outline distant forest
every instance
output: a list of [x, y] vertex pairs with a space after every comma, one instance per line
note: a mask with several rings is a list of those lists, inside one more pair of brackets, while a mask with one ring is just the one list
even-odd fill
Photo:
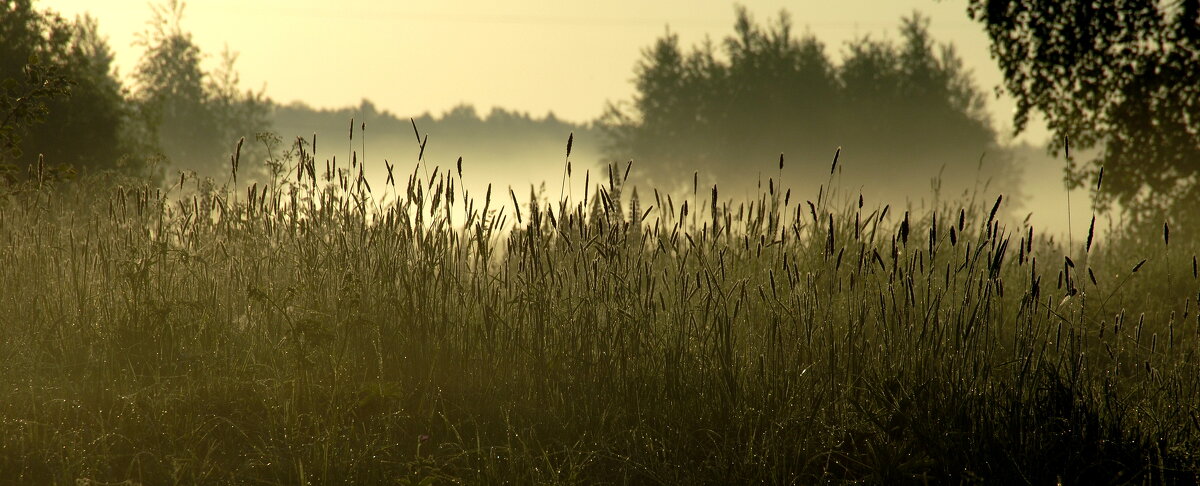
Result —
[[[307, 138], [318, 132], [318, 155], [348, 155], [349, 150], [359, 151], [362, 147], [361, 128], [365, 122], [366, 155], [369, 159], [388, 158], [393, 162], [403, 164], [415, 163], [419, 154], [419, 146], [414, 133], [413, 123], [423, 135], [430, 135], [424, 157], [430, 161], [452, 163], [460, 156], [470, 162], [481, 161], [488, 169], [502, 169], [509, 163], [548, 163], [561, 166], [568, 136], [574, 133], [586, 149], [575, 151], [573, 158], [585, 164], [599, 163], [599, 138], [603, 134], [592, 124], [578, 124], [559, 119], [552, 113], [537, 117], [521, 112], [495, 107], [483, 116], [471, 105], [460, 105], [440, 114], [425, 113], [413, 118], [378, 109], [370, 100], [363, 100], [359, 106], [333, 109], [311, 107], [299, 102], [272, 106], [270, 118], [274, 131], [289, 138], [300, 136]], [[350, 148], [349, 132], [351, 119], [355, 125], [356, 138], [354, 148]]]
[[1011, 193], [1021, 186], [1015, 157], [990, 124], [984, 97], [951, 44], [936, 42], [929, 30], [929, 19], [916, 13], [899, 21], [897, 39], [864, 36], [842, 45], [840, 58], [832, 58], [826, 45], [812, 34], [797, 34], [787, 12], [765, 23], [756, 22], [745, 9], [738, 9], [731, 36], [686, 48], [670, 31], [644, 51], [634, 69], [636, 92], [632, 99], [612, 105], [603, 119], [611, 156], [643, 161], [634, 170], [655, 186], [692, 185], [694, 170], [700, 179], [737, 187], [770, 186], [772, 176], [812, 190], [825, 181], [838, 148], [845, 171], [840, 186], [897, 202], [925, 197], [939, 190], [949, 198], [980, 189], [990, 179], [992, 188]]
[[[182, 3], [152, 6], [155, 21], [145, 35], [146, 50], [127, 81], [115, 76], [111, 52], [92, 18], [69, 21], [21, 0], [0, 21], [0, 77], [10, 81], [0, 93], [1, 105], [10, 113], [0, 131], [0, 163], [11, 178], [40, 162], [82, 170], [115, 170], [169, 179], [182, 170], [219, 180], [229, 174], [236, 151], [244, 179], [266, 175], [264, 160], [289, 150], [299, 137], [309, 141], [317, 134], [316, 162], [364, 159], [368, 177], [382, 175], [383, 160], [400, 169], [416, 163], [419, 155], [433, 166], [451, 167], [462, 156], [469, 184], [526, 185], [539, 180], [555, 185], [563, 167], [567, 137], [574, 133], [572, 160], [580, 180], [605, 172], [604, 165], [633, 163], [630, 185], [676, 189], [700, 179], [707, 184], [720, 180], [729, 195], [768, 187], [784, 175], [789, 187], [808, 190], [823, 182], [835, 152], [842, 147], [843, 187], [894, 201], [926, 197], [937, 190], [931, 179], [941, 176], [945, 196], [954, 197], [988, 182], [1014, 200], [1021, 184], [1018, 151], [1006, 145], [988, 122], [983, 97], [950, 45], [934, 42], [928, 31], [928, 20], [917, 14], [899, 21], [898, 40], [864, 37], [840, 47], [844, 53], [836, 63], [823, 43], [810, 35], [796, 36], [787, 14], [760, 25], [744, 9], [736, 12], [732, 34], [720, 41], [685, 48], [672, 33], [649, 44], [634, 67], [634, 97], [615, 101], [597, 119], [577, 122], [494, 107], [484, 114], [467, 104], [439, 113], [392, 113], [365, 99], [357, 106], [314, 108], [299, 102], [281, 104], [264, 93], [240, 88], [234, 53], [225, 52], [217, 69], [206, 72], [199, 63], [205, 56], [184, 26]], [[429, 141], [422, 151], [414, 133], [413, 123]], [[96, 134], [73, 144], [71, 134]], [[350, 141], [352, 118], [359, 134]]]

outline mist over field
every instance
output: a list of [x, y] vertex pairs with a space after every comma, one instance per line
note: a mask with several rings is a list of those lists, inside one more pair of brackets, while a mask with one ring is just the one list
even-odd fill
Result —
[[1200, 217], [1200, 2], [763, 0], [751, 6], [706, 2], [620, 0], [587, 6], [474, 0], [417, 5], [378, 0], [337, 4], [320, 0], [243, 2], [0, 0], [0, 391], [0, 484], [148, 485], [153, 484], [1200, 484]]
[[[335, 9], [318, 2], [293, 5], [285, 23], [253, 23], [252, 15], [271, 15], [272, 5], [258, 5], [243, 18], [223, 16], [219, 3], [188, 4], [172, 28], [194, 38], [199, 74], [227, 99], [248, 87], [263, 106], [256, 119], [228, 132], [186, 121], [179, 124], [179, 136], [211, 149], [173, 147], [171, 121], [163, 120], [163, 146], [175, 163], [162, 166], [164, 177], [184, 168], [217, 177], [238, 138], [257, 151], [259, 130], [278, 134], [284, 150], [297, 138], [319, 134], [318, 163], [351, 158], [347, 128], [351, 118], [368, 122], [367, 175], [376, 186], [386, 178], [383, 160], [410, 169], [420, 151], [407, 123], [411, 117], [430, 130], [429, 161], [449, 167], [462, 155], [472, 176], [467, 185], [482, 192], [488, 182], [526, 197], [530, 187], [561, 185], [566, 137], [578, 131], [574, 167], [607, 177], [607, 164], [636, 163], [634, 185], [649, 189], [689, 191], [691, 175], [697, 171], [707, 185], [721, 179], [731, 195], [748, 196], [778, 177], [777, 158], [785, 154], [784, 184], [809, 200], [826, 180], [822, 175], [839, 146], [845, 158], [838, 184], [848, 198], [862, 191], [880, 204], [932, 205], [935, 177], [940, 181], [939, 197], [959, 198], [982, 187], [1010, 198], [1009, 215], [1023, 217], [1030, 212], [1041, 227], [1063, 229], [1066, 224], [1062, 178], [1066, 160], [1046, 154], [1047, 132], [1038, 119], [1016, 139], [1010, 139], [1012, 98], [991, 96], [1003, 78], [988, 56], [987, 40], [958, 6], [931, 2], [880, 5], [863, 0], [837, 8], [820, 4], [750, 6], [747, 20], [766, 37], [780, 34], [781, 11], [786, 13], [798, 74], [815, 78], [789, 80], [765, 65], [726, 73], [728, 83], [792, 94], [774, 99], [741, 97], [731, 88], [712, 85], [736, 112], [703, 113], [705, 103], [679, 94], [677, 101], [700, 111], [669, 114], [710, 121], [710, 125], [654, 134], [661, 149], [628, 139], [618, 143], [604, 125], [619, 123], [619, 115], [637, 116], [638, 65], [645, 64], [658, 42], [674, 37], [681, 58], [711, 49], [713, 62], [733, 65], [729, 42], [740, 40], [734, 5], [705, 5], [689, 16], [666, 4], [645, 10], [646, 18], [619, 20], [617, 4], [583, 16], [564, 7], [541, 11], [522, 5], [502, 14], [480, 5], [436, 13], [385, 6]], [[151, 8], [137, 2], [111, 4], [105, 11], [61, 0], [44, 5], [70, 17], [90, 13], [97, 18], [96, 37], [109, 40], [107, 57], [131, 88], [149, 87], [135, 75], [150, 28]], [[895, 70], [922, 69], [920, 62], [945, 79], [949, 106], [968, 118], [955, 119], [919, 96], [887, 92], [904, 82]], [[363, 27], [357, 49], [296, 34], [311, 26], [310, 18]], [[470, 25], [462, 49], [452, 40], [437, 40], [438, 28], [451, 26], [456, 16]], [[926, 11], [924, 46], [906, 45], [905, 22]], [[511, 80], [513, 66], [538, 65], [543, 79]], [[892, 67], [886, 62], [903, 61], [906, 47], [927, 48], [927, 59]], [[404, 37], [385, 39], [373, 28], [385, 18], [396, 24]], [[551, 51], [533, 33], [560, 37], [573, 48]], [[512, 105], [474, 93], [490, 85], [492, 93], [523, 101]], [[325, 59], [324, 76], [292, 71]], [[394, 42], [414, 46], [368, 57], [378, 47]], [[253, 31], [271, 32], [277, 43], [253, 41]], [[231, 27], [222, 41], [209, 26], [223, 23]], [[833, 96], [827, 77], [847, 90], [847, 96]], [[162, 26], [176, 21], [163, 3]], [[1088, 222], [1075, 217], [1073, 230], [1086, 231]], [[681, 59], [680, 78], [696, 67]], [[573, 28], [563, 33], [557, 23], [570, 17]], [[608, 91], [595, 91], [598, 78], [610, 83]], [[29, 164], [40, 150], [29, 149], [23, 159]], [[297, 92], [296, 79], [313, 88]], [[514, 64], [493, 64], [507, 54]], [[313, 54], [285, 63], [300, 51]], [[682, 94], [688, 89], [678, 84], [669, 89]], [[635, 27], [611, 30], [623, 21]], [[670, 169], [679, 177], [660, 177]]]
[[[365, 161], [366, 175], [372, 185], [381, 187], [386, 181], [388, 164], [394, 165], [394, 176], [411, 174], [420, 155], [430, 168], [455, 169], [461, 156], [465, 173], [464, 186], [477, 195], [484, 194], [489, 183], [499, 193], [513, 187], [521, 201], [527, 201], [531, 188], [543, 198], [556, 199], [564, 186], [566, 138], [573, 137], [571, 184], [565, 188], [573, 194], [583, 194], [585, 173], [590, 171], [593, 182], [607, 182], [607, 167], [612, 164], [622, 176], [632, 159], [617, 159], [606, 152], [606, 135], [596, 123], [580, 124], [557, 119], [552, 113], [537, 115], [500, 109], [482, 113], [470, 105], [461, 105], [443, 113], [401, 116], [379, 108], [365, 99], [359, 106], [320, 110], [300, 103], [276, 106], [271, 112], [274, 131], [309, 140], [318, 134], [316, 160], [331, 164], [338, 160], [343, 167], [355, 156]], [[1010, 148], [989, 147], [956, 165], [943, 158], [936, 167], [930, 163], [920, 164], [928, 173], [898, 169], [908, 177], [881, 172], [881, 165], [900, 166], [885, 155], [862, 155], [860, 151], [838, 145], [785, 155], [786, 185], [799, 197], [812, 198], [828, 180], [828, 170], [839, 147], [842, 167], [836, 180], [843, 197], [852, 198], [862, 193], [874, 203], [925, 208], [933, 204], [936, 180], [942, 200], [1004, 193], [1010, 202], [1005, 214], [1022, 219], [1032, 212], [1031, 223], [1065, 234], [1067, 193], [1063, 181], [1065, 161], [1045, 153], [1044, 147], [1016, 143]], [[779, 151], [768, 147], [789, 145], [766, 142], [756, 149], [739, 145], [748, 155], [736, 157], [736, 165], [748, 178], [738, 182], [722, 180], [730, 195], [748, 198], [778, 177]], [[691, 173], [682, 172], [671, 189], [680, 194], [690, 191]], [[1077, 189], [1072, 194], [1084, 215], [1088, 206], [1088, 193]], [[413, 123], [431, 139], [423, 151], [411, 128]], [[707, 183], [718, 182], [718, 176], [698, 166], [694, 169]], [[1088, 221], [1076, 217], [1072, 231], [1086, 233]], [[669, 189], [643, 180], [641, 188], [665, 192]], [[866, 146], [881, 150], [889, 146], [887, 142], [875, 142]], [[357, 135], [353, 141], [348, 136], [352, 119]], [[368, 126], [364, 136], [361, 124]]]
[[[511, 187], [520, 192], [523, 201], [528, 197], [530, 186], [553, 188], [555, 192], [542, 196], [557, 198], [565, 168], [567, 139], [574, 134], [573, 157], [581, 171], [601, 169], [602, 137], [594, 127], [558, 120], [551, 114], [534, 115], [498, 109], [481, 114], [467, 104], [437, 115], [426, 113], [405, 118], [379, 109], [367, 102], [357, 107], [334, 110], [315, 110], [303, 105], [280, 106], [274, 109], [275, 125], [282, 130], [290, 130], [307, 138], [318, 133], [317, 159], [333, 161], [336, 157], [344, 166], [356, 154], [367, 163], [367, 175], [373, 184], [381, 186], [386, 182], [387, 171], [385, 161], [395, 166], [394, 177], [406, 177], [414, 171], [419, 157], [428, 162], [427, 172], [438, 166], [444, 170], [457, 170], [459, 157], [463, 160], [464, 186], [471, 191], [483, 195], [489, 183], [502, 192]], [[423, 150], [412, 129], [414, 125], [429, 138]], [[350, 119], [354, 120], [357, 138], [351, 142], [349, 135]], [[573, 185], [581, 191], [584, 183], [581, 179]]]
[[[1030, 221], [1040, 226], [1063, 229], [1067, 220], [1065, 213], [1064, 161], [1045, 153], [1045, 148], [1023, 144], [989, 146], [983, 144], [951, 154], [936, 155], [945, 148], [921, 145], [886, 134], [887, 128], [880, 127], [879, 138], [849, 147], [814, 143], [806, 150], [785, 153], [779, 148], [795, 148], [794, 136], [780, 135], [776, 144], [769, 136], [755, 145], [737, 141], [730, 142], [741, 154], [731, 157], [728, 165], [737, 167], [740, 177], [730, 178], [720, 169], [705, 167], [698, 158], [691, 172], [681, 170], [676, 178], [656, 181], [638, 177], [643, 165], [655, 165], [655, 159], [618, 158], [612, 153], [611, 142], [600, 122], [581, 124], [558, 119], [553, 113], [538, 115], [495, 108], [483, 114], [467, 103], [438, 114], [398, 115], [365, 100], [358, 106], [320, 110], [298, 102], [272, 107], [273, 130], [309, 140], [318, 134], [316, 159], [330, 165], [339, 160], [344, 168], [354, 156], [365, 161], [367, 179], [377, 187], [386, 182], [388, 163], [396, 174], [410, 175], [420, 156], [430, 167], [455, 168], [461, 156], [466, 174], [463, 187], [482, 195], [489, 184], [501, 193], [512, 187], [522, 202], [528, 199], [531, 187], [541, 198], [556, 199], [564, 185], [567, 138], [573, 139], [572, 176], [566, 192], [583, 193], [585, 174], [590, 172], [593, 183], [607, 181], [610, 164], [621, 177], [632, 165], [637, 167], [632, 186], [681, 194], [690, 191], [694, 174], [708, 186], [720, 181], [730, 195], [748, 198], [784, 177], [784, 183], [800, 197], [815, 197], [822, 185], [834, 180], [846, 199], [862, 193], [874, 203], [927, 208], [938, 198], [949, 200], [1004, 193], [1009, 199], [1008, 215], [1022, 218], [1033, 212]], [[912, 158], [929, 158], [916, 164], [888, 156], [904, 146]], [[664, 147], [692, 143], [687, 135], [662, 141]], [[828, 178], [834, 154], [838, 154], [842, 165], [835, 178]], [[433, 141], [422, 150], [412, 125]], [[1087, 208], [1087, 191], [1075, 191], [1082, 208]], [[1075, 221], [1074, 231], [1087, 232], [1087, 221]], [[784, 154], [786, 171], [779, 171], [778, 158]], [[351, 122], [357, 135], [350, 140]], [[942, 137], [934, 130], [931, 139]]]

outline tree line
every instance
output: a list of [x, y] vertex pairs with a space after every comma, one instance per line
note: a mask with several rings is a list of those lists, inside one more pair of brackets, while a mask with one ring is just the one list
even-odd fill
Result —
[[[1014, 162], [999, 143], [986, 115], [984, 99], [950, 44], [936, 44], [929, 33], [929, 20], [916, 14], [900, 21], [900, 41], [862, 37], [844, 46], [840, 63], [832, 61], [823, 43], [812, 34], [797, 36], [786, 12], [767, 25], [757, 24], [745, 9], [738, 9], [733, 34], [718, 44], [709, 41], [685, 50], [676, 34], [668, 33], [648, 48], [635, 68], [637, 93], [632, 100], [610, 105], [604, 119], [611, 157], [636, 160], [635, 170], [654, 185], [691, 184], [695, 169], [704, 177], [730, 185], [767, 184], [777, 157], [804, 168], [804, 177], [820, 176], [821, 167], [828, 169], [836, 150], [856, 171], [855, 183], [878, 181], [907, 192], [925, 187], [935, 175], [964, 179], [1011, 176]], [[981, 173], [978, 161], [987, 153], [989, 158]], [[1015, 178], [1003, 181], [1015, 187]]]
[[[436, 121], [452, 131], [496, 142], [554, 130], [594, 132], [606, 145], [597, 163], [635, 161], [633, 181], [668, 187], [689, 184], [698, 171], [708, 179], [747, 186], [771, 177], [775, 159], [784, 159], [810, 177], [841, 148], [851, 182], [887, 181], [887, 186], [917, 188], [934, 176], [967, 181], [986, 179], [1016, 190], [1014, 154], [987, 120], [985, 99], [951, 45], [933, 41], [928, 20], [916, 14], [901, 20], [898, 39], [863, 37], [843, 45], [836, 62], [821, 41], [810, 34], [797, 35], [786, 12], [763, 25], [739, 8], [729, 37], [686, 48], [670, 31], [652, 43], [634, 67], [635, 96], [612, 104], [599, 119], [580, 126], [549, 117], [537, 120], [502, 109], [482, 117], [470, 107], [456, 108]], [[1044, 117], [1055, 137], [1048, 150], [1068, 160], [1064, 177], [1069, 185], [1091, 187], [1098, 210], [1116, 209], [1133, 221], [1185, 220], [1200, 201], [1200, 39], [1200, 0], [1149, 2], [1133, 0], [971, 0], [966, 13], [981, 24], [992, 40], [992, 54], [1005, 74], [1004, 90], [1016, 97], [1015, 132], [1021, 131], [1034, 113]], [[113, 54], [90, 17], [68, 20], [53, 12], [34, 8], [33, 0], [0, 0], [0, 170], [9, 180], [42, 163], [82, 170], [112, 170], [152, 174], [167, 167], [205, 174], [221, 174], [238, 139], [247, 138], [247, 157], [254, 158], [255, 137], [272, 129], [272, 123], [346, 115], [338, 111], [276, 105], [263, 93], [239, 88], [233, 53], [223, 53], [219, 67], [208, 73], [199, 66], [204, 54], [182, 27], [183, 3], [175, 0], [152, 6], [153, 23], [138, 39], [144, 51], [127, 84], [113, 71]], [[1083, 148], [1097, 157], [1076, 161]]]
[[43, 164], [80, 171], [114, 170], [153, 176], [169, 167], [210, 175], [217, 173], [236, 141], [244, 136], [253, 141], [256, 134], [268, 130], [269, 105], [263, 93], [239, 89], [233, 54], [226, 51], [219, 68], [209, 73], [201, 68], [202, 51], [182, 27], [184, 4], [176, 0], [152, 6], [152, 26], [137, 39], [145, 51], [132, 73], [132, 83], [125, 85], [114, 70], [112, 51], [98, 32], [96, 19], [85, 16], [71, 21], [52, 11], [35, 9], [32, 0], [1, 0], [0, 5], [0, 129], [0, 163], [9, 178], [19, 177], [25, 168]]

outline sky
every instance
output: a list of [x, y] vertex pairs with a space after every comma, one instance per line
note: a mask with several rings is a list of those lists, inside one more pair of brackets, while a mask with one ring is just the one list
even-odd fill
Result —
[[[604, 2], [567, 0], [444, 0], [433, 2], [382, 0], [207, 0], [187, 2], [183, 23], [205, 54], [211, 68], [226, 48], [238, 54], [236, 67], [245, 88], [262, 89], [276, 102], [302, 101], [317, 108], [354, 106], [368, 98], [378, 107], [403, 116], [429, 112], [437, 115], [461, 103], [473, 104], [484, 114], [492, 107], [520, 110], [538, 116], [551, 112], [563, 119], [582, 123], [600, 116], [607, 103], [632, 98], [633, 69], [643, 50], [670, 29], [686, 47], [710, 38], [717, 41], [732, 33], [735, 3], [711, 0], [609, 0]], [[896, 39], [899, 20], [917, 10], [931, 18], [931, 32], [938, 42], [952, 42], [987, 98], [995, 127], [1009, 134], [1013, 101], [991, 95], [1003, 77], [988, 53], [988, 40], [981, 25], [966, 17], [966, 0], [759, 0], [742, 3], [761, 24], [787, 9], [797, 32], [811, 32], [823, 41], [831, 57], [838, 58], [846, 41], [863, 36]], [[148, 0], [44, 0], [36, 4], [71, 17], [86, 13], [98, 18], [101, 34], [108, 38], [122, 76], [132, 71], [143, 50], [135, 44], [138, 33], [146, 30], [152, 13]], [[1048, 136], [1043, 124], [1033, 123], [1017, 140], [1040, 144]]]

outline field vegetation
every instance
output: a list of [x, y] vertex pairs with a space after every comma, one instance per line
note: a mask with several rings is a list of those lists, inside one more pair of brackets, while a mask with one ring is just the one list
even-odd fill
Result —
[[[145, 50], [126, 87], [93, 18], [70, 21], [27, 0], [0, 0], [0, 458], [0, 484], [152, 485], [163, 484], [1194, 484], [1200, 482], [1200, 285], [1197, 266], [1196, 83], [1200, 4], [1109, 5], [1116, 16], [1093, 16], [1094, 2], [969, 2], [969, 15], [984, 24], [1018, 107], [1013, 125], [1023, 128], [1031, 112], [1046, 115], [1068, 189], [1087, 189], [1092, 200], [1067, 192], [1063, 227], [1044, 227], [1020, 208], [1022, 150], [992, 128], [980, 92], [950, 45], [935, 42], [919, 14], [901, 21], [898, 40], [864, 38], [849, 42], [835, 63], [816, 37], [794, 34], [787, 14], [760, 26], [741, 8], [725, 41], [686, 47], [670, 31], [646, 49], [634, 69], [635, 95], [584, 124], [497, 108], [482, 117], [469, 105], [406, 120], [369, 103], [336, 111], [274, 102], [262, 91], [242, 90], [229, 50], [216, 70], [201, 70], [202, 51], [182, 25], [182, 1], [152, 6], [151, 24], [138, 41]], [[509, 187], [548, 177], [529, 193]]]
[[291, 149], [268, 160], [269, 181], [247, 182], [235, 154], [227, 177], [216, 184], [184, 175], [165, 184], [129, 177], [92, 175], [66, 183], [40, 168], [0, 189], [0, 321], [0, 479], [23, 484], [751, 484], [985, 482], [1029, 484], [1194, 483], [1200, 470], [1200, 384], [1195, 241], [1188, 230], [1164, 226], [1161, 234], [1064, 235], [1005, 217], [1003, 197], [981, 193], [927, 207], [879, 206], [868, 196], [839, 190], [837, 158], [827, 173], [795, 176], [828, 180], [815, 194], [794, 193], [770, 160], [758, 198], [738, 201], [698, 182], [685, 193], [617, 197], [629, 167], [614, 167], [580, 199], [535, 199], [516, 207], [512, 190], [464, 191], [461, 166], [390, 168], [386, 185], [369, 185], [361, 163], [319, 166], [306, 139], [297, 139]]

